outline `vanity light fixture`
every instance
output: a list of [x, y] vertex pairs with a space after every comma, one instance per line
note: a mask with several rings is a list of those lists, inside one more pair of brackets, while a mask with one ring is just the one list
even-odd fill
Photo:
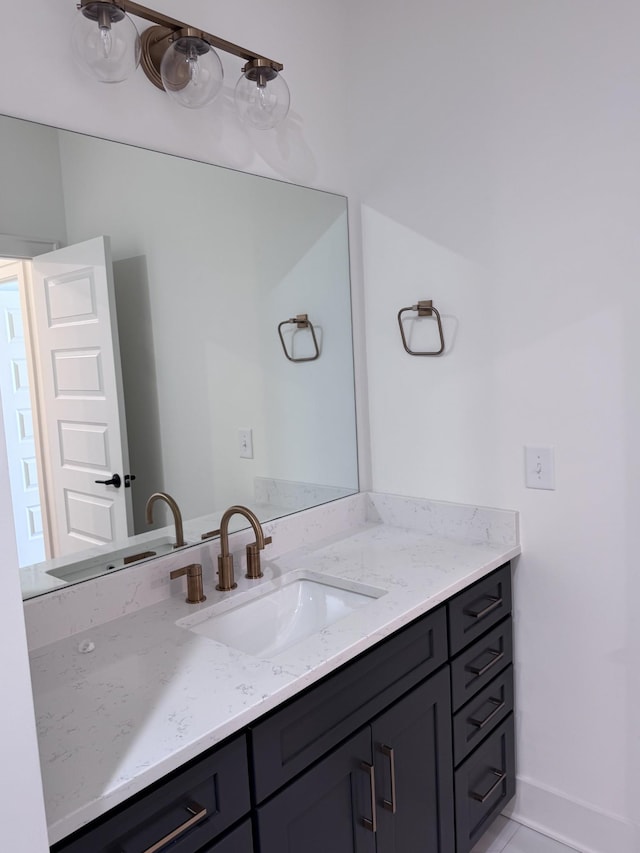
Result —
[[[244, 59], [245, 64], [235, 89], [235, 105], [244, 121], [258, 129], [270, 129], [282, 122], [288, 113], [290, 101], [289, 89], [281, 74], [282, 64], [170, 17], [129, 0], [80, 0], [72, 39], [77, 58], [86, 70], [100, 82], [121, 82], [129, 77], [140, 64], [149, 80], [186, 108], [200, 108], [211, 102], [222, 88], [223, 68], [216, 49]], [[153, 25], [142, 32], [141, 38], [129, 14], [150, 21]]]

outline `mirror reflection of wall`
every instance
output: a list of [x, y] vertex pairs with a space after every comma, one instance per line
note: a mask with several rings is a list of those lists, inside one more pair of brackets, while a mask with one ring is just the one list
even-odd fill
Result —
[[[5, 234], [72, 245], [105, 234], [111, 242], [131, 472], [135, 473], [133, 533], [148, 531], [143, 507], [151, 491], [166, 490], [176, 497], [186, 519], [202, 516], [236, 503], [272, 505], [272, 517], [357, 490], [357, 478], [346, 202], [345, 198], [0, 116], [2, 203], [0, 211], [0, 256]], [[302, 312], [310, 314], [322, 343], [322, 356], [315, 363], [292, 364], [284, 358], [277, 333], [278, 322]], [[253, 458], [240, 457], [239, 430], [252, 430]]]

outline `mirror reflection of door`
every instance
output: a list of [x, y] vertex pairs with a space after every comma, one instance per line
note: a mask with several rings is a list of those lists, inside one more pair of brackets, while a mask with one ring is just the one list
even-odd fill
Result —
[[[128, 469], [128, 457], [109, 239], [101, 237], [35, 257], [31, 264], [26, 313], [34, 328], [32, 352], [37, 393], [33, 396], [36, 428], [35, 433], [40, 439], [40, 494], [45, 512], [44, 537], [48, 557], [66, 555], [125, 539], [132, 532], [130, 489], [97, 482], [118, 473], [123, 481]], [[20, 565], [35, 562], [20, 553]], [[21, 515], [14, 503], [14, 516]]]

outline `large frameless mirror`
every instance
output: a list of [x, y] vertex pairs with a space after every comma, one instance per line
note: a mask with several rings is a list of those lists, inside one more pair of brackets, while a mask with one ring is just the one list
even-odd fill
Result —
[[162, 501], [154, 505], [153, 524], [149, 524], [144, 508], [152, 492], [169, 492], [182, 510], [186, 545], [197, 543], [230, 504], [247, 504], [264, 521], [358, 491], [346, 198], [340, 196], [7, 117], [0, 117], [0, 315], [0, 400], [11, 482], [0, 486], [11, 494], [25, 598], [166, 553], [176, 543], [172, 517]]

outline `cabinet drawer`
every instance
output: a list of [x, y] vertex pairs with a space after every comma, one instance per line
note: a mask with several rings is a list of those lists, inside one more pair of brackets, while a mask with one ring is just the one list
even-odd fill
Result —
[[309, 690], [253, 727], [251, 733], [254, 758], [256, 801], [260, 802], [421, 681], [447, 661], [446, 613], [443, 607], [421, 618]]
[[475, 696], [459, 711], [455, 714], [453, 722], [454, 763], [457, 766], [514, 708], [513, 684], [513, 667], [509, 666], [501, 674]]
[[84, 829], [52, 848], [52, 853], [140, 853], [152, 848], [165, 838], [173, 853], [194, 853], [249, 811], [250, 803], [246, 740], [244, 735], [235, 739], [206, 757], [171, 775]]
[[468, 853], [515, 793], [514, 715], [510, 715], [494, 732], [458, 769], [455, 774], [455, 790], [457, 853]]
[[509, 617], [478, 640], [454, 659], [451, 665], [452, 691], [452, 703], [455, 712], [507, 666], [513, 662], [511, 617]]
[[512, 605], [511, 600], [511, 581], [510, 564], [508, 563], [502, 567], [453, 598], [448, 604], [450, 652], [453, 656], [510, 613]]

